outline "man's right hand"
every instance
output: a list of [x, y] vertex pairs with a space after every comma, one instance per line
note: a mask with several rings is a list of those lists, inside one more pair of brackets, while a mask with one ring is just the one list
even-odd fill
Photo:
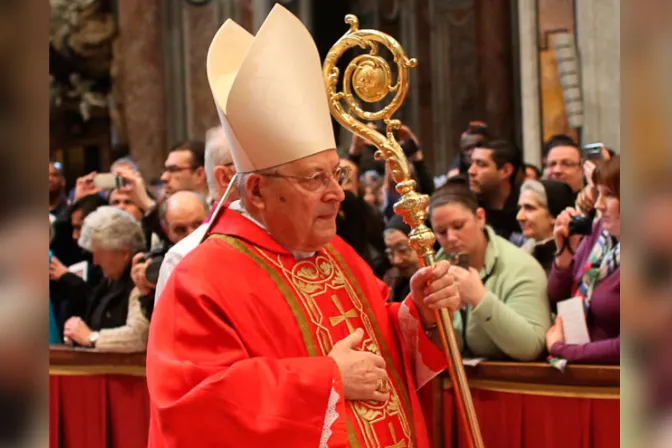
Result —
[[96, 194], [103, 190], [94, 185], [93, 179], [97, 173], [95, 171], [88, 174], [77, 179], [76, 182], [75, 190], [72, 202], [74, 203], [79, 199], [85, 196], [89, 195]]
[[[362, 153], [364, 148], [371, 143], [367, 140], [357, 134], [353, 134], [351, 144], [349, 150], [349, 154], [353, 156], [360, 156]], [[372, 129], [376, 129], [375, 123], [370, 122], [366, 125]]]
[[387, 389], [389, 382], [384, 359], [380, 356], [364, 351], [356, 350], [355, 347], [361, 343], [365, 331], [360, 328], [334, 345], [329, 355], [334, 359], [340, 370], [344, 393], [347, 400], [372, 400], [384, 402], [390, 397]]
[[582, 237], [581, 235], [569, 235], [569, 224], [573, 218], [580, 215], [578, 211], [571, 207], [568, 207], [557, 216], [553, 232], [556, 244], [556, 247], [558, 251], [566, 245], [564, 244], [568, 244], [571, 251], [566, 248], [556, 256], [555, 261], [556, 266], [561, 269], [567, 269], [571, 263], [573, 257], [572, 253], [578, 248]]
[[126, 181], [126, 185], [120, 187], [119, 191], [129, 194], [133, 202], [145, 213], [152, 209], [155, 205], [155, 201], [148, 195], [143, 178], [140, 173], [129, 168], [121, 166], [114, 169], [114, 174], [120, 176]]
[[131, 277], [134, 283], [142, 295], [149, 295], [154, 290], [156, 286], [149, 282], [146, 277], [146, 272], [147, 266], [150, 260], [146, 260], [143, 253], [138, 253], [133, 257], [132, 262]]

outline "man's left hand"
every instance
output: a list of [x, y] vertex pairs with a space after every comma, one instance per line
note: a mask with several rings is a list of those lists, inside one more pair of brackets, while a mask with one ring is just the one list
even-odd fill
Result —
[[90, 337], [92, 331], [84, 322], [80, 317], [72, 317], [66, 321], [64, 328], [64, 336], [80, 345], [85, 346], [91, 346]]
[[453, 277], [449, 272], [451, 264], [446, 260], [438, 262], [434, 267], [426, 267], [419, 270], [411, 277], [410, 282], [411, 294], [422, 319], [423, 325], [428, 326], [435, 324], [436, 320], [434, 311], [441, 308], [449, 309], [452, 312], [458, 309], [461, 305], [460, 295]]

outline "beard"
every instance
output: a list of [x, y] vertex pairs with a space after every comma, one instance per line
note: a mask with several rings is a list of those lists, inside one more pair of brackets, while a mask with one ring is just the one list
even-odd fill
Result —
[[474, 181], [478, 187], [478, 191], [475, 195], [480, 199], [488, 199], [493, 197], [497, 192], [499, 188], [499, 182], [491, 182], [486, 180], [486, 182]]

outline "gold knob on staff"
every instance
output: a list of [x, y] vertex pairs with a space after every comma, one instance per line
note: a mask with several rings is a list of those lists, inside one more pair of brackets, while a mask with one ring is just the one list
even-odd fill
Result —
[[[423, 266], [435, 265], [433, 247], [435, 240], [434, 233], [425, 225], [429, 196], [415, 192], [415, 182], [411, 176], [408, 161], [401, 147], [394, 137], [394, 131], [400, 129], [401, 121], [392, 118], [405, 100], [409, 86], [409, 69], [417, 65], [416, 59], [409, 59], [400, 44], [389, 35], [376, 30], [360, 30], [358, 18], [350, 13], [344, 20], [351, 27], [330, 49], [323, 65], [323, 70], [331, 113], [342, 126], [369, 141], [377, 147], [376, 158], [387, 162], [401, 198], [394, 206], [395, 213], [399, 214], [412, 229], [409, 237], [411, 246], [417, 253]], [[435, 312], [451, 380], [457, 393], [458, 409], [471, 447], [482, 448], [483, 443], [456, 336], [452, 324], [452, 317], [446, 309]], [[340, 71], [336, 64], [346, 51], [358, 47], [368, 53], [356, 56], [347, 66], [343, 74], [342, 91], [338, 91]], [[364, 110], [359, 101], [373, 103], [386, 99], [390, 94], [394, 95], [391, 101], [381, 109], [373, 112]], [[380, 44], [392, 53], [396, 67], [396, 84], [390, 65], [379, 53]], [[366, 122], [381, 120], [386, 124], [385, 135], [367, 126]]]

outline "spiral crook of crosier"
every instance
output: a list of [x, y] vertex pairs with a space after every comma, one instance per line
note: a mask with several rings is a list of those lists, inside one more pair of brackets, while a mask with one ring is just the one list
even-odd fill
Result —
[[[361, 30], [356, 16], [349, 14], [344, 20], [351, 27], [334, 45], [328, 53], [323, 66], [323, 70], [331, 112], [340, 124], [354, 133], [363, 137], [378, 148], [377, 157], [383, 158], [389, 162], [393, 177], [396, 182], [404, 182], [410, 179], [408, 163], [399, 144], [394, 137], [393, 131], [400, 129], [401, 121], [391, 118], [402, 105], [409, 89], [409, 69], [417, 65], [417, 59], [409, 59], [400, 44], [390, 36], [375, 30]], [[354, 48], [360, 48], [368, 52], [357, 56], [350, 61], [343, 73], [342, 91], [339, 91], [340, 70], [336, 65], [345, 52]], [[393, 92], [395, 97], [379, 110], [372, 112], [363, 109], [360, 102], [375, 103], [385, 99]], [[391, 66], [379, 53], [380, 44], [391, 52], [396, 66], [396, 83]], [[385, 135], [367, 126], [365, 122], [381, 120], [387, 125]]]

